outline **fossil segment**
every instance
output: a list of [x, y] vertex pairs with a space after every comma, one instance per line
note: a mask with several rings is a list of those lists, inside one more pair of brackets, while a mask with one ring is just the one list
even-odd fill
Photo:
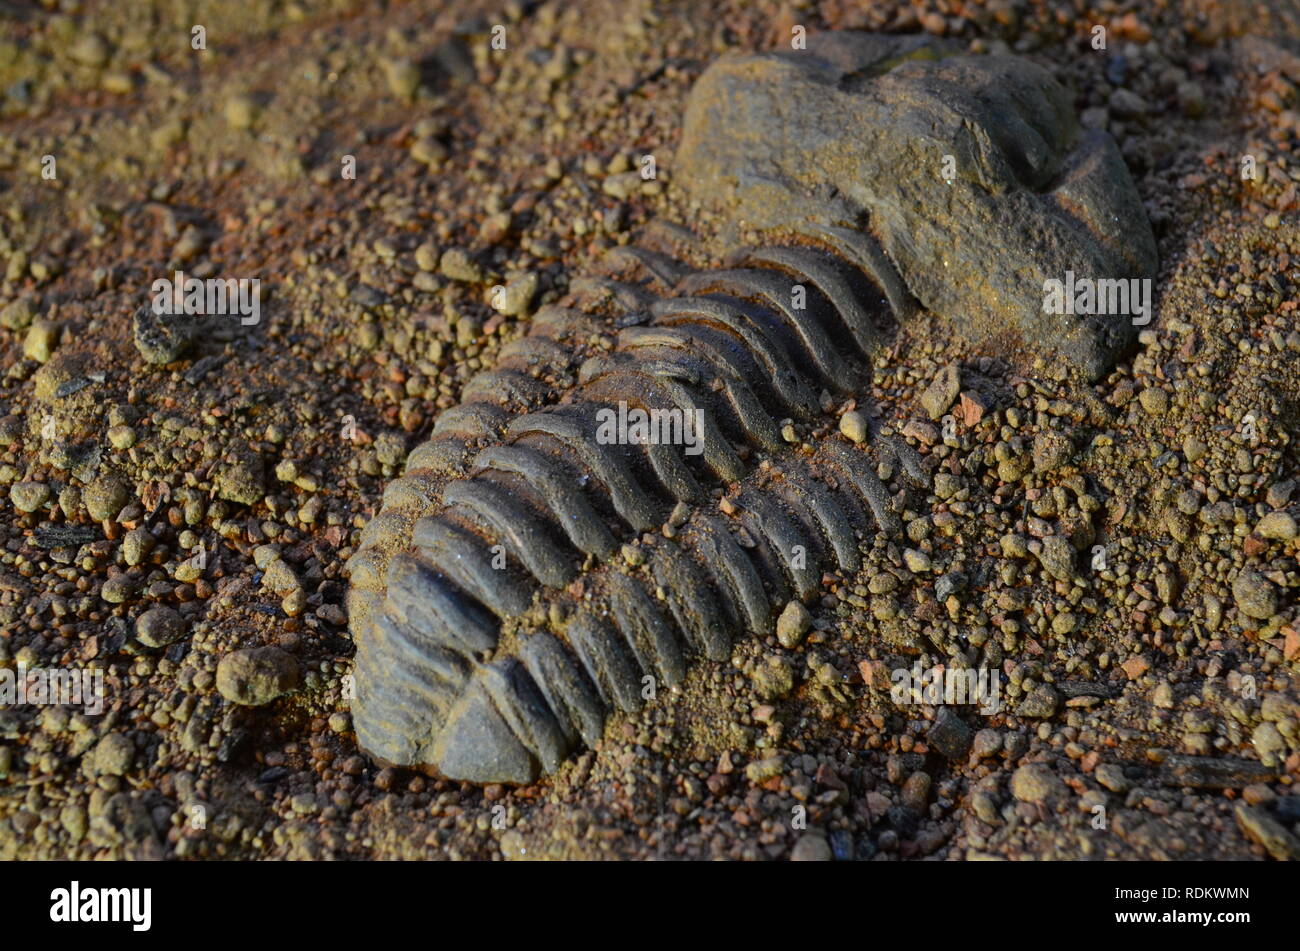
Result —
[[[698, 659], [724, 660], [738, 637], [770, 633], [787, 602], [817, 598], [825, 571], [857, 571], [865, 548], [901, 532], [898, 493], [929, 482], [920, 458], [900, 439], [875, 431], [864, 449], [837, 435], [811, 447], [790, 445], [782, 434], [790, 421], [825, 422], [836, 401], [865, 389], [873, 351], [919, 307], [913, 290], [932, 308], [985, 305], [961, 266], [951, 276], [932, 259], [936, 222], [917, 228], [913, 243], [898, 229], [927, 206], [893, 207], [904, 198], [859, 158], [822, 149], [797, 176], [782, 149], [794, 141], [761, 126], [788, 112], [795, 139], [828, 115], [823, 103], [779, 103], [778, 91], [804, 83], [829, 99], [884, 83], [903, 92], [863, 94], [873, 119], [896, 124], [861, 132], [867, 148], [914, 141], [927, 107], [975, 110], [965, 117], [985, 167], [948, 198], [956, 240], [973, 240], [990, 202], [1000, 215], [1021, 213], [1044, 242], [1041, 252], [1012, 240], [1003, 249], [1026, 276], [1045, 272], [1078, 251], [1109, 267], [1124, 257], [1093, 231], [1061, 237], [1040, 202], [1050, 184], [1061, 201], [1078, 145], [1060, 91], [1044, 74], [1011, 61], [947, 64], [936, 74], [888, 59], [921, 49], [912, 41], [853, 36], [829, 41], [804, 61], [775, 56], [726, 61], [709, 72], [693, 95], [684, 150], [687, 170], [722, 184], [743, 216], [768, 230], [766, 246], [738, 248], [716, 269], [698, 272], [662, 253], [627, 247], [616, 255], [640, 271], [644, 284], [593, 276], [572, 283], [571, 304], [615, 310], [613, 322], [569, 307], [545, 306], [528, 336], [503, 347], [498, 365], [465, 385], [462, 404], [443, 413], [392, 484], [351, 561], [350, 617], [357, 648], [354, 722], [362, 748], [388, 763], [430, 766], [454, 780], [523, 783], [555, 770], [576, 747], [595, 744], [611, 711], [636, 711], [653, 692], [677, 685]], [[1052, 338], [1090, 366], [1114, 352], [1116, 341], [1075, 331]], [[991, 97], [1022, 118], [986, 128], [976, 106]], [[720, 122], [738, 141], [704, 144], [698, 123]], [[714, 114], [720, 96], [735, 96], [735, 118]], [[731, 152], [751, 146], [767, 157], [753, 163]], [[1037, 86], [1018, 92], [1005, 84], [1028, 76]], [[841, 143], [848, 133], [836, 128], [818, 134]], [[1102, 207], [1084, 202], [1083, 218]]]
[[[808, 243], [741, 250], [738, 268], [695, 273], [668, 259], [632, 258], [677, 283], [677, 295], [660, 298], [609, 280], [590, 283], [590, 291], [632, 305], [611, 349], [583, 347], [583, 335], [598, 325], [576, 313], [556, 310], [543, 314], [530, 337], [511, 345], [491, 377], [557, 374], [572, 382], [560, 399], [545, 400], [546, 385], [467, 385], [467, 402], [443, 415], [385, 498], [407, 504], [386, 506], [353, 562], [375, 572], [354, 571], [354, 629], [359, 645], [354, 719], [363, 748], [391, 763], [433, 765], [445, 776], [479, 782], [526, 782], [553, 770], [577, 745], [595, 743], [610, 710], [639, 710], [647, 684], [663, 690], [681, 682], [693, 658], [725, 659], [736, 637], [772, 631], [776, 613], [792, 598], [813, 599], [824, 571], [857, 569], [873, 533], [899, 531], [895, 503], [874, 469], [909, 455], [900, 472], [921, 482], [925, 472], [909, 448], [878, 439], [872, 454], [843, 442], [801, 453], [780, 437], [785, 420], [823, 417], [829, 393], [848, 394], [866, 378], [869, 354], [896, 317], [875, 277], [885, 259], [863, 266], [810, 237]], [[606, 439], [600, 426], [640, 410], [677, 425], [640, 440]], [[421, 488], [438, 472], [444, 480], [435, 493]], [[374, 559], [396, 537], [400, 553]]]

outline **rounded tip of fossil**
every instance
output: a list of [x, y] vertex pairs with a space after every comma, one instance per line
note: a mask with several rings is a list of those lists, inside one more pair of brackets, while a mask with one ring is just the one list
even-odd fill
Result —
[[440, 773], [446, 777], [480, 784], [494, 783], [525, 784], [535, 781], [539, 774], [539, 766], [535, 758], [513, 734], [481, 683], [472, 681], [451, 711], [433, 749], [435, 763]]

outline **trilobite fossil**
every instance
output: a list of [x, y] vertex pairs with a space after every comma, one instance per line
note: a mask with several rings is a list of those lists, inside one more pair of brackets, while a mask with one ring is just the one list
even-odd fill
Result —
[[[973, 339], [1001, 339], [1056, 353], [1089, 376], [1102, 372], [1132, 336], [1127, 318], [1044, 317], [1042, 282], [1067, 270], [1109, 278], [1153, 276], [1155, 245], [1136, 191], [1109, 135], [1079, 131], [1066, 93], [1045, 70], [1018, 58], [958, 56], [925, 39], [827, 33], [799, 52], [727, 57], [705, 72], [690, 96], [676, 169], [688, 191], [772, 240], [736, 251], [716, 268], [696, 272], [665, 253], [624, 248], [641, 281], [575, 280], [568, 306], [543, 307], [526, 336], [503, 347], [496, 367], [473, 378], [390, 486], [351, 563], [350, 626], [356, 643], [354, 721], [362, 749], [388, 763], [431, 767], [449, 779], [522, 784], [554, 771], [573, 750], [598, 743], [610, 711], [639, 709], [645, 683], [677, 685], [692, 661], [726, 659], [736, 638], [769, 632], [787, 602], [818, 597], [823, 571], [855, 571], [875, 539], [899, 533], [898, 496], [929, 483], [923, 459], [881, 425], [862, 446], [836, 436], [809, 447], [786, 442], [782, 421], [825, 422], [836, 402], [864, 391], [872, 355], [919, 306], [955, 323]], [[603, 438], [601, 426], [634, 417], [680, 438]], [[615, 303], [612, 320], [579, 309], [604, 294]]]

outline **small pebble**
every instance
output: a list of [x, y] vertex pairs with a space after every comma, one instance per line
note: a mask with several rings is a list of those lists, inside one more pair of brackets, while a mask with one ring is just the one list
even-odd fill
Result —
[[776, 629], [777, 639], [782, 646], [788, 649], [794, 648], [802, 641], [812, 624], [812, 616], [806, 607], [800, 602], [792, 599], [785, 607], [778, 619]]
[[50, 487], [44, 483], [31, 481], [15, 483], [10, 489], [10, 499], [16, 509], [21, 512], [28, 513], [34, 512], [45, 506], [51, 497]]
[[43, 364], [47, 362], [60, 341], [62, 328], [57, 324], [49, 321], [39, 320], [31, 325], [24, 339], [23, 350], [24, 356]]
[[820, 835], [808, 833], [802, 836], [791, 851], [791, 861], [806, 861], [823, 862], [832, 860], [831, 848], [826, 838]]
[[1013, 773], [1010, 786], [1012, 795], [1021, 802], [1038, 803], [1060, 796], [1066, 792], [1066, 786], [1059, 777], [1046, 766], [1042, 764], [1030, 764], [1020, 767]]
[[299, 663], [290, 655], [277, 647], [237, 650], [224, 656], [217, 667], [216, 684], [222, 697], [234, 703], [249, 706], [263, 706], [296, 687], [299, 679]]
[[187, 631], [185, 621], [177, 611], [168, 606], [153, 607], [139, 616], [136, 621], [136, 639], [145, 646], [158, 649], [165, 648], [183, 637]]
[[860, 413], [856, 411], [850, 411], [841, 416], [839, 426], [841, 433], [855, 443], [864, 443], [868, 437], [867, 419]]

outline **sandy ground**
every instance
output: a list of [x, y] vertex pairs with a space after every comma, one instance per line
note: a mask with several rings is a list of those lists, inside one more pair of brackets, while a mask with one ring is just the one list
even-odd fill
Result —
[[[1300, 636], [1297, 632], [1297, 353], [1300, 17], [1288, 3], [790, 3], [602, 2], [375, 4], [332, 2], [5, 4], [0, 36], [0, 661], [5, 670], [63, 667], [103, 672], [104, 712], [37, 704], [0, 704], [0, 857], [260, 858], [1255, 858], [1300, 856]], [[928, 315], [901, 329], [859, 399], [896, 424], [944, 476], [942, 493], [919, 501], [906, 545], [876, 547], [859, 577], [833, 577], [802, 643], [741, 642], [728, 663], [696, 666], [683, 689], [608, 725], [603, 743], [535, 787], [480, 789], [372, 764], [356, 747], [345, 697], [352, 663], [344, 566], [390, 479], [466, 381], [609, 248], [669, 221], [700, 233], [706, 265], [718, 223], [694, 212], [675, 183], [671, 158], [690, 84], [717, 55], [784, 43], [792, 26], [945, 33], [976, 50], [1014, 50], [1044, 64], [1072, 89], [1085, 123], [1113, 131], [1137, 181], [1160, 245], [1156, 317], [1129, 358], [1095, 386], [966, 340]], [[175, 272], [261, 280], [260, 321], [212, 317], [171, 363], [150, 363], [132, 321], [155, 281]], [[891, 699], [889, 671], [958, 661], [1002, 670], [1007, 707], [993, 717]], [[922, 409], [921, 395], [954, 362], [965, 392], [948, 433]], [[488, 288], [529, 275], [539, 283], [531, 308], [508, 318], [489, 306]], [[240, 683], [236, 651], [270, 647], [271, 683]], [[1071, 569], [1040, 555], [1063, 537], [1077, 556]], [[628, 181], [645, 153], [657, 156], [657, 182]], [[1094, 24], [1107, 25], [1107, 50], [1091, 47]]]

